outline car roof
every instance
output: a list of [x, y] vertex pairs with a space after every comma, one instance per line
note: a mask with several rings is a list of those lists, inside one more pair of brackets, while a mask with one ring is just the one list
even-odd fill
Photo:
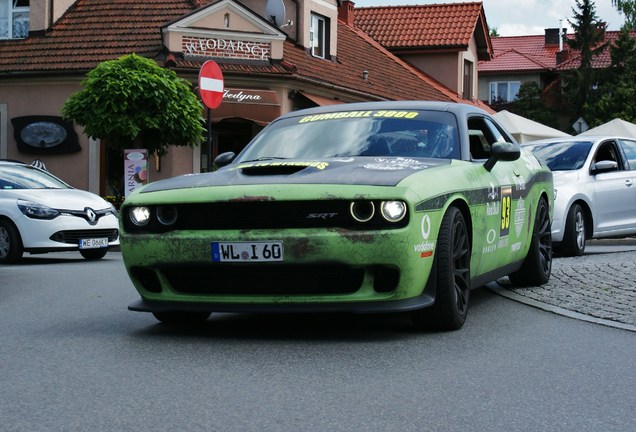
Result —
[[453, 113], [457, 115], [465, 115], [471, 113], [485, 115], [489, 115], [485, 110], [468, 104], [450, 102], [428, 101], [376, 101], [374, 102], [361, 102], [322, 106], [289, 112], [280, 118], [284, 118], [325, 113], [341, 112], [345, 111], [388, 110], [403, 110], [407, 109], [418, 110], [423, 110], [444, 111]]

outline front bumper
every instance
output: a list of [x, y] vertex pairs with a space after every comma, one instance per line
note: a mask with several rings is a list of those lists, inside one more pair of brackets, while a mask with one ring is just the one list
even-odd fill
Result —
[[[244, 232], [232, 231], [185, 231], [165, 233], [160, 235], [134, 234], [122, 234], [122, 255], [129, 275], [143, 302], [131, 306], [132, 310], [156, 312], [165, 309], [191, 310], [196, 305], [195, 309], [211, 311], [323, 311], [327, 310], [352, 311], [380, 311], [416, 309], [433, 304], [434, 294], [424, 292], [433, 261], [433, 251], [424, 254], [415, 234], [407, 227], [402, 229], [369, 232], [334, 229], [261, 230]], [[280, 240], [284, 244], [285, 258], [282, 263], [218, 263], [211, 260], [211, 242], [267, 241]]]

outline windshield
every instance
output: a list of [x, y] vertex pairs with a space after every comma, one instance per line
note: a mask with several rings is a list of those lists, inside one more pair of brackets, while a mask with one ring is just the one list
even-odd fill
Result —
[[533, 154], [547, 165], [551, 171], [563, 171], [576, 170], [582, 168], [587, 158], [593, 143], [590, 141], [574, 141], [572, 142], [555, 142], [537, 145], [531, 147]]
[[66, 189], [71, 187], [66, 184], [52, 175], [31, 166], [25, 165], [0, 165], [0, 190], [21, 189]]
[[260, 133], [237, 158], [237, 162], [272, 159], [319, 159], [335, 157], [368, 156], [395, 156], [449, 158], [459, 158], [460, 154], [457, 124], [455, 117], [451, 113], [432, 111], [357, 111], [339, 112], [292, 117], [279, 120], [271, 124]]

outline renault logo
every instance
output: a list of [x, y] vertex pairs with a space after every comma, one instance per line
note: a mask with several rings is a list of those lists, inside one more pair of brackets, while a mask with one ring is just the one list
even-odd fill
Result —
[[93, 224], [95, 223], [97, 219], [97, 215], [96, 214], [92, 209], [87, 207], [86, 209], [85, 207], [85, 213], [89, 223]]

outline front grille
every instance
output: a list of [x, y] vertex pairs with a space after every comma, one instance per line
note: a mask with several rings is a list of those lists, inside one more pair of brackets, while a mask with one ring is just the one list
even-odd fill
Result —
[[184, 294], [207, 295], [322, 295], [349, 294], [357, 291], [361, 286], [364, 276], [364, 269], [337, 264], [311, 265], [221, 265], [197, 265], [165, 266], [158, 269], [166, 277], [173, 289]]
[[151, 206], [151, 221], [147, 226], [141, 227], [134, 226], [129, 220], [127, 207], [122, 213], [126, 232], [158, 232], [172, 230], [227, 230], [317, 228], [332, 228], [376, 230], [405, 227], [408, 223], [408, 215], [398, 223], [389, 223], [379, 214], [380, 201], [374, 202], [376, 209], [375, 216], [367, 222], [356, 221], [352, 216], [350, 210], [351, 200], [313, 200], [309, 201], [249, 201], [188, 204], [176, 204], [177, 218], [175, 225], [166, 226], [159, 223], [156, 217], [156, 206]]
[[109, 242], [115, 241], [118, 237], [119, 233], [117, 229], [99, 229], [97, 230], [75, 230], [59, 231], [50, 236], [50, 240], [67, 244], [79, 244], [80, 239], [97, 238], [108, 238]]

